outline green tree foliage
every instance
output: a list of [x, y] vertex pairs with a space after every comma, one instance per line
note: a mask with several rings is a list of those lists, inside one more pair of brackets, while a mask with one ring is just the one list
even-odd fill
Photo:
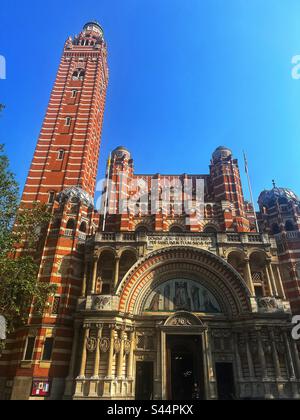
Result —
[[39, 268], [39, 247], [42, 235], [50, 222], [51, 217], [46, 206], [35, 202], [32, 208], [18, 211], [18, 186], [14, 176], [9, 170], [9, 162], [4, 153], [3, 146], [0, 146], [0, 314], [6, 318], [9, 333], [27, 322], [30, 305], [34, 304], [35, 314], [42, 315], [49, 296], [55, 292], [55, 287], [37, 280]]

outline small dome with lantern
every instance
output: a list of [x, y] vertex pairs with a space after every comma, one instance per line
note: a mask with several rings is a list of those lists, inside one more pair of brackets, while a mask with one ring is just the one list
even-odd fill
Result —
[[274, 207], [277, 203], [280, 204], [288, 204], [289, 202], [293, 202], [297, 205], [300, 205], [300, 200], [298, 196], [290, 189], [286, 188], [281, 188], [274, 186], [275, 187], [271, 190], [266, 190], [264, 191], [260, 194], [258, 202], [260, 207], [267, 207], [265, 208]]
[[227, 160], [232, 156], [232, 152], [231, 149], [230, 149], [225, 146], [221, 146], [217, 148], [213, 154], [213, 161], [214, 163], [222, 160]]
[[131, 155], [127, 148], [123, 146], [120, 146], [115, 149], [114, 149], [112, 153], [112, 157], [115, 157], [119, 159], [126, 158], [129, 160], [131, 159]]

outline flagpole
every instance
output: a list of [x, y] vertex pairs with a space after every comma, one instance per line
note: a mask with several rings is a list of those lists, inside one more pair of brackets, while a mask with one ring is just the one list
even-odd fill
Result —
[[106, 223], [107, 210], [108, 206], [109, 181], [110, 174], [111, 158], [111, 153], [108, 160], [107, 168], [107, 172], [106, 177], [107, 180], [106, 185], [105, 202], [104, 207], [103, 221], [103, 225], [102, 229], [103, 233], [105, 231]]
[[245, 171], [247, 175], [248, 185], [249, 190], [250, 194], [251, 203], [253, 207], [254, 214], [255, 220], [256, 229], [259, 234], [259, 227], [256, 213], [255, 208], [253, 194], [252, 188], [249, 171], [248, 165], [248, 161], [245, 153], [243, 150], [245, 165]]

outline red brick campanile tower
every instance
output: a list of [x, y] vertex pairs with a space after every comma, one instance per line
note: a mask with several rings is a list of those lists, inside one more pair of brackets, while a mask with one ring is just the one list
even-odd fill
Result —
[[72, 345], [79, 339], [74, 336], [74, 323], [73, 318], [78, 298], [85, 293], [85, 279], [88, 274], [85, 264], [90, 265], [85, 260], [84, 246], [87, 235], [94, 233], [99, 223], [97, 214], [94, 210], [94, 197], [99, 156], [101, 135], [108, 77], [107, 52], [102, 29], [98, 23], [92, 22], [86, 24], [79, 35], [66, 41], [58, 72], [21, 201], [21, 206], [29, 207], [35, 202], [46, 203], [53, 216], [42, 246], [39, 257], [40, 268], [38, 276], [39, 281], [57, 285], [57, 293], [50, 301], [42, 319], [36, 316], [32, 309], [29, 318], [28, 325], [15, 333], [7, 342], [6, 348], [0, 360], [0, 396], [13, 399], [33, 399], [44, 396], [51, 399], [60, 399], [63, 395], [71, 361]]
[[66, 41], [61, 61], [40, 135], [22, 198], [22, 203], [26, 205], [36, 201], [53, 203], [57, 193], [70, 186], [79, 186], [90, 195], [94, 196], [100, 147], [100, 140], [108, 79], [107, 52], [102, 29], [97, 23], [92, 22], [85, 25], [82, 32], [73, 39], [71, 37]]

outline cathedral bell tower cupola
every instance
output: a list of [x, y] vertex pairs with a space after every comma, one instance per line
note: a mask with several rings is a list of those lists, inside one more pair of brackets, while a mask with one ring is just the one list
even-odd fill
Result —
[[95, 21], [91, 21], [84, 25], [82, 32], [72, 40], [72, 38], [67, 41], [67, 47], [71, 48], [71, 47], [75, 46], [80, 47], [91, 47], [95, 49], [99, 49], [103, 45], [105, 46], [104, 36], [104, 32], [102, 28], [99, 23]]
[[88, 33], [92, 32], [96, 33], [103, 38], [104, 38], [104, 33], [102, 28], [98, 22], [96, 21], [93, 21], [86, 23], [83, 28], [83, 32], [84, 31]]

